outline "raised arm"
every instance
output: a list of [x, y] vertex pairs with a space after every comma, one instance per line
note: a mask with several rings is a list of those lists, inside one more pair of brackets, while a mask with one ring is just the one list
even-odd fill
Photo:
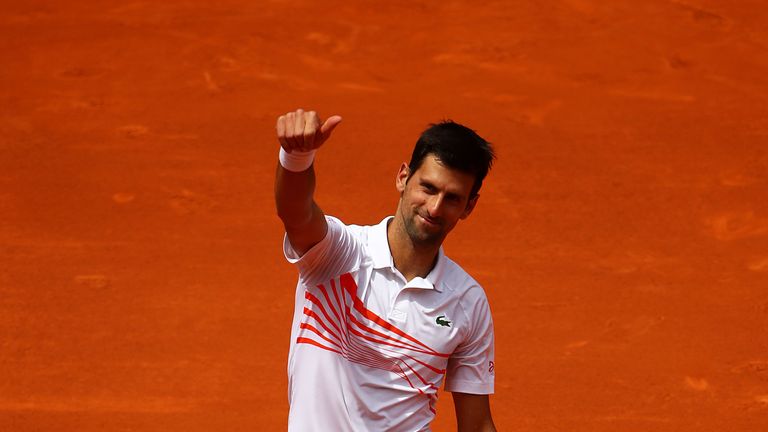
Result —
[[281, 146], [280, 157], [276, 174], [275, 191], [277, 214], [283, 222], [288, 238], [294, 250], [301, 256], [323, 239], [328, 229], [323, 212], [314, 200], [315, 174], [312, 161], [316, 150], [329, 138], [332, 131], [341, 121], [341, 117], [333, 116], [322, 122], [316, 112], [299, 110], [280, 116], [277, 121], [277, 136]]

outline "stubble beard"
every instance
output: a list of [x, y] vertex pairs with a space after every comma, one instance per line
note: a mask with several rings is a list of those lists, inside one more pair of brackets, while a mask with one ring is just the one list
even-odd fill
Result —
[[439, 246], [442, 242], [445, 236], [442, 230], [431, 232], [426, 231], [420, 228], [416, 219], [420, 216], [415, 211], [408, 215], [402, 214], [404, 228], [412, 243], [418, 247], [430, 247]]

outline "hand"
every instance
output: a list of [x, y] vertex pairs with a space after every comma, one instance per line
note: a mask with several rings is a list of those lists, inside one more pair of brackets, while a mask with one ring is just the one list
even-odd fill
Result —
[[331, 133], [337, 125], [341, 122], [342, 118], [337, 115], [333, 116], [322, 122], [315, 111], [305, 111], [299, 109], [294, 112], [288, 113], [279, 117], [276, 126], [278, 139], [283, 149], [287, 152], [298, 151], [305, 152], [317, 149], [330, 137]]

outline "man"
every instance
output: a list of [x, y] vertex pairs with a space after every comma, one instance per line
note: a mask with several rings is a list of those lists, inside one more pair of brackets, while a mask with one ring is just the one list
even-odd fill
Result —
[[340, 220], [324, 214], [313, 198], [315, 179], [313, 157], [342, 119], [336, 115], [322, 122], [315, 112], [298, 110], [279, 117], [276, 130], [281, 147], [275, 185], [277, 212], [285, 227], [284, 251], [287, 259], [298, 267], [299, 274], [288, 364], [290, 413], [288, 431], [344, 432], [349, 431], [428, 431], [434, 416], [438, 389], [445, 377], [447, 391], [452, 391], [459, 431], [495, 431], [487, 396], [494, 391], [493, 325], [485, 293], [476, 281], [442, 253], [441, 243], [459, 220], [468, 217], [477, 203], [480, 186], [495, 157], [490, 145], [470, 129], [449, 121], [431, 126], [420, 136], [409, 164], [403, 163], [396, 177], [396, 187], [401, 195], [394, 215], [373, 226], [344, 225]]

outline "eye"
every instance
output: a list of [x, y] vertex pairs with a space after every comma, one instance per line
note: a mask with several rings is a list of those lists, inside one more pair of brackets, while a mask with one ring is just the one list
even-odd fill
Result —
[[433, 185], [428, 183], [421, 183], [421, 186], [424, 191], [430, 194], [433, 194], [437, 192], [437, 188]]
[[451, 194], [447, 194], [445, 198], [449, 201], [453, 203], [460, 203], [461, 201], [461, 197], [458, 195]]

